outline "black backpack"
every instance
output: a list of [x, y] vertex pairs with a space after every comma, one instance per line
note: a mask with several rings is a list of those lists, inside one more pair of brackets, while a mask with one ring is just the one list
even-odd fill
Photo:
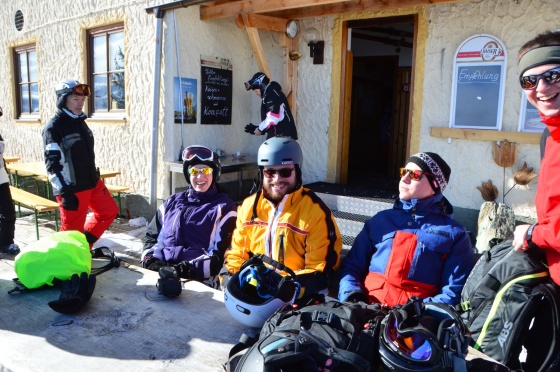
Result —
[[[512, 369], [522, 369], [526, 371], [537, 371], [546, 370], [560, 352], [559, 332], [560, 302], [560, 292], [558, 286], [551, 280], [543, 252], [539, 249], [530, 249], [525, 252], [516, 252], [512, 246], [512, 240], [507, 240], [497, 244], [482, 254], [468, 278], [461, 294], [461, 302], [459, 311], [465, 324], [471, 333], [473, 342], [471, 346]], [[522, 356], [523, 361], [519, 361], [524, 347], [527, 356]]]
[[[225, 367], [229, 371], [291, 371], [306, 372], [327, 369], [333, 372], [340, 371], [376, 371], [379, 365], [379, 327], [388, 310], [380, 305], [367, 305], [363, 303], [350, 304], [331, 301], [326, 303], [308, 306], [298, 309], [281, 309], [271, 316], [264, 325], [256, 341], [250, 339], [246, 335], [242, 336], [241, 343], [235, 346], [230, 353], [230, 359]], [[240, 358], [233, 355], [252, 343], [252, 345]]]

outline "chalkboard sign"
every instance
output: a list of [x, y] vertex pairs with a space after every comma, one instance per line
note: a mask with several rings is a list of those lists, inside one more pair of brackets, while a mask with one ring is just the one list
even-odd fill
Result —
[[455, 73], [456, 77], [455, 108], [454, 127], [473, 127], [489, 129], [496, 129], [498, 121], [498, 112], [497, 108], [500, 107], [500, 85], [503, 65], [457, 65]]
[[507, 56], [506, 51], [501, 41], [491, 35], [479, 34], [466, 39], [456, 51], [453, 67], [453, 81], [451, 101], [450, 127], [501, 130], [504, 91]]
[[223, 69], [214, 67], [204, 66], [201, 66], [201, 121], [202, 124], [231, 124], [232, 98], [232, 70]]

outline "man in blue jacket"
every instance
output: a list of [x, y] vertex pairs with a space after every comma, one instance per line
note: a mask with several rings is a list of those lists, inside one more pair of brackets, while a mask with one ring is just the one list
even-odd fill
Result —
[[357, 237], [352, 248], [344, 259], [342, 264], [339, 301], [364, 301], [370, 303], [379, 303], [391, 306], [403, 304], [412, 296], [418, 296], [427, 301], [439, 302], [454, 305], [459, 303], [462, 289], [473, 265], [473, 251], [468, 234], [463, 226], [452, 219], [453, 208], [442, 193], [448, 183], [451, 171], [446, 162], [436, 153], [424, 152], [411, 156], [407, 161], [406, 167], [401, 169], [401, 179], [399, 185], [399, 198], [391, 209], [379, 212], [366, 222], [363, 229]]

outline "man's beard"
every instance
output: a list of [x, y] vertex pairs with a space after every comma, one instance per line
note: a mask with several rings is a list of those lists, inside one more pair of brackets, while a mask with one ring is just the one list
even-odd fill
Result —
[[[286, 181], [282, 180], [283, 181], [277, 181], [272, 184], [268, 182], [264, 182], [263, 188], [266, 193], [265, 194], [266, 198], [270, 200], [276, 204], [282, 200], [285, 195], [295, 191], [296, 187], [296, 182], [292, 183], [290, 181]], [[286, 186], [286, 187], [279, 191], [274, 189], [273, 185], [277, 185]]]

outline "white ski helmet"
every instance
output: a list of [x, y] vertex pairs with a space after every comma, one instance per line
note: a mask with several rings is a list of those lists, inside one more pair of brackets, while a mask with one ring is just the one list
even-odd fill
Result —
[[[292, 270], [264, 255], [256, 255], [244, 263], [238, 272], [232, 276], [225, 288], [224, 301], [227, 309], [234, 318], [245, 325], [256, 328], [262, 327], [267, 319], [278, 310], [294, 302], [299, 284], [294, 281], [295, 275]], [[272, 267], [265, 265], [264, 262], [271, 263], [280, 270], [287, 272], [290, 276], [283, 276]]]

